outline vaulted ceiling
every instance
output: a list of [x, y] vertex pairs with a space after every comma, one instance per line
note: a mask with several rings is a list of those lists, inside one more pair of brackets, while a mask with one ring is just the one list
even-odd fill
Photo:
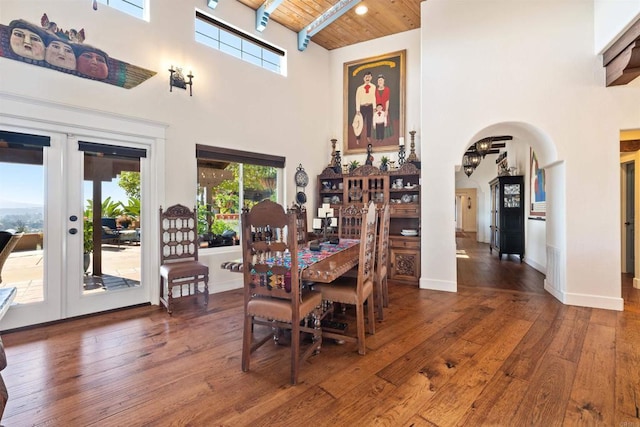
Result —
[[[365, 15], [357, 15], [352, 7], [316, 34], [311, 37], [311, 41], [329, 50], [335, 49], [389, 35], [420, 28], [420, 4], [422, 0], [300, 0], [285, 0], [269, 15], [269, 21], [274, 21], [297, 33], [304, 29], [311, 24], [324, 13], [339, 3], [348, 4], [345, 8], [350, 6], [365, 5], [369, 8]], [[237, 0], [256, 11], [264, 4], [266, 0]], [[266, 2], [276, 3], [271, 0]]]

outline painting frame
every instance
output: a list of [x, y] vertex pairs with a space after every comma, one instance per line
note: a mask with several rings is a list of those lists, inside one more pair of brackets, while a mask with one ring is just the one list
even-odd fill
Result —
[[546, 215], [546, 178], [544, 169], [540, 168], [536, 154], [532, 147], [530, 149], [530, 216], [545, 217]]
[[[367, 144], [371, 143], [373, 152], [388, 151], [397, 151], [400, 142], [400, 138], [404, 138], [405, 130], [406, 70], [406, 49], [372, 57], [351, 61], [344, 63], [343, 72], [344, 83], [343, 128], [343, 154], [367, 153]], [[375, 101], [372, 94], [365, 92], [364, 87], [368, 84], [373, 86]], [[383, 90], [378, 90], [379, 76], [383, 76]], [[362, 110], [358, 117], [356, 104], [359, 103]], [[370, 82], [365, 81], [368, 73], [371, 77]], [[382, 115], [386, 115], [386, 121], [382, 123]], [[379, 109], [371, 103], [382, 105]]]

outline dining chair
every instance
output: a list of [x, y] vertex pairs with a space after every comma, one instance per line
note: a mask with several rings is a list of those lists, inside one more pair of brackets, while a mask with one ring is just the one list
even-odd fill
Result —
[[341, 207], [339, 211], [338, 230], [338, 238], [353, 238], [358, 239], [360, 237], [362, 222], [362, 209], [352, 204], [350, 205]]
[[[244, 321], [242, 355], [242, 371], [249, 371], [251, 354], [272, 338], [277, 342], [281, 330], [291, 330], [291, 358], [290, 380], [293, 385], [297, 383], [300, 364], [312, 354], [320, 350], [322, 339], [320, 324], [322, 293], [308, 289], [302, 290], [298, 265], [298, 250], [296, 220], [296, 213], [285, 213], [283, 206], [268, 200], [264, 200], [255, 205], [251, 210], [242, 214], [242, 231], [244, 290]], [[254, 325], [267, 326], [271, 332], [260, 338], [254, 339]], [[301, 333], [310, 334], [312, 341], [301, 356]]]
[[[195, 206], [192, 212], [187, 206], [176, 204], [164, 210], [160, 206], [160, 237], [161, 241], [160, 292], [160, 300], [171, 316], [173, 311], [173, 300], [176, 295], [180, 298], [202, 294], [204, 299], [204, 305], [208, 306], [209, 292], [208, 288], [209, 272], [208, 266], [198, 260], [198, 253], [197, 212]], [[202, 291], [198, 284], [203, 283]]]
[[367, 317], [368, 333], [375, 334], [375, 317], [373, 293], [374, 289], [374, 257], [376, 249], [376, 236], [377, 214], [375, 204], [372, 202], [362, 210], [359, 262], [357, 278], [342, 277], [329, 284], [317, 284], [313, 287], [322, 293], [322, 299], [331, 303], [338, 303], [356, 306], [356, 321], [357, 337], [334, 332], [323, 331], [323, 337], [353, 342], [357, 342], [359, 354], [364, 355], [366, 351], [365, 338], [365, 318], [364, 313], [366, 300], [367, 306]]
[[298, 245], [307, 243], [308, 239], [308, 233], [307, 212], [305, 207], [300, 205], [295, 204], [289, 209], [289, 213], [294, 212], [296, 219], [296, 235]]
[[383, 321], [384, 315], [383, 308], [388, 306], [388, 283], [387, 279], [388, 273], [388, 259], [389, 237], [390, 215], [390, 208], [387, 202], [379, 210], [379, 221], [377, 241], [376, 262], [376, 266], [374, 276], [376, 305], [377, 309], [378, 319]]
[[0, 283], [2, 283], [2, 278], [1, 273], [4, 265], [12, 251], [20, 239], [23, 235], [23, 233], [13, 234], [9, 232], [5, 231], [0, 231], [0, 245], [3, 245], [0, 249]]

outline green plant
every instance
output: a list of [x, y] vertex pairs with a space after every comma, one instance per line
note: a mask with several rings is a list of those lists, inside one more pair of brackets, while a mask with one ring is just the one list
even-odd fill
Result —
[[[212, 224], [211, 229], [210, 231], [214, 234], [219, 235], [223, 234], [223, 232], [228, 230], [233, 231], [233, 227], [231, 226], [229, 222], [222, 220], [217, 220]], [[236, 223], [238, 222], [236, 221], [231, 221]]]
[[119, 202], [119, 203], [123, 210], [123, 214], [129, 217], [133, 220], [137, 221], [140, 217], [141, 207], [139, 198], [130, 197], [126, 204]]
[[[103, 217], [115, 218], [123, 214], [123, 210], [121, 206], [121, 202], [116, 202], [111, 200], [111, 197], [107, 197], [101, 204], [101, 213]], [[93, 218], [93, 199], [87, 199], [87, 206], [85, 210], [85, 216], [88, 218]]]
[[387, 165], [389, 160], [390, 159], [386, 156], [382, 156], [380, 160], [381, 165]]
[[350, 172], [356, 169], [356, 168], [360, 166], [360, 164], [358, 160], [354, 160], [349, 163], [349, 170]]
[[93, 225], [91, 221], [85, 218], [84, 223], [84, 227], [83, 234], [84, 232], [83, 247], [83, 253], [89, 253], [93, 252]]

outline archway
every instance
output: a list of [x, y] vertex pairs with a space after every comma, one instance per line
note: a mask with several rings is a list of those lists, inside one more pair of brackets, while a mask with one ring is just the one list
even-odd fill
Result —
[[[563, 293], [566, 288], [566, 262], [563, 256], [566, 252], [565, 177], [565, 163], [559, 160], [555, 144], [547, 134], [540, 128], [528, 123], [518, 122], [501, 122], [489, 125], [479, 130], [466, 141], [459, 144], [457, 152], [449, 151], [449, 155], [456, 155], [450, 164], [456, 170], [460, 170], [462, 157], [469, 147], [480, 139], [497, 135], [511, 135], [513, 146], [527, 147], [522, 154], [517, 155], [515, 161], [519, 173], [529, 176], [529, 146], [536, 153], [540, 167], [545, 171], [546, 189], [546, 207], [545, 220], [542, 229], [541, 247], [536, 250], [541, 254], [534, 268], [539, 269], [546, 274], [545, 289], [561, 301], [564, 301]], [[427, 269], [432, 268], [435, 279], [422, 277], [421, 288], [457, 291], [457, 281], [455, 269], [455, 261], [451, 265], [443, 261], [442, 254], [447, 253], [455, 260], [455, 234], [452, 226], [450, 232], [442, 231], [442, 225], [447, 223], [440, 214], [446, 216], [446, 211], [426, 211], [422, 223], [439, 224], [425, 231], [423, 238], [423, 264]], [[475, 187], [477, 191], [479, 219], [477, 232], [488, 227], [488, 183], [489, 179], [469, 178], [469, 187]], [[455, 189], [456, 176], [454, 171], [450, 187], [445, 183], [442, 188], [433, 189], [433, 201], [448, 197], [441, 192], [448, 191], [450, 201]], [[423, 180], [430, 182], [438, 172], [445, 173], [442, 163], [434, 167], [435, 171], [430, 171], [428, 164], [423, 170]], [[448, 224], [455, 223], [453, 208], [451, 212], [452, 218]], [[455, 278], [452, 283], [447, 280], [447, 276]], [[483, 212], [486, 217], [481, 220], [480, 216]], [[438, 154], [447, 154], [442, 151], [438, 150]], [[529, 188], [525, 197], [528, 201]], [[432, 254], [431, 250], [440, 251]], [[438, 239], [438, 243], [430, 243]], [[539, 226], [541, 221], [535, 221]]]

